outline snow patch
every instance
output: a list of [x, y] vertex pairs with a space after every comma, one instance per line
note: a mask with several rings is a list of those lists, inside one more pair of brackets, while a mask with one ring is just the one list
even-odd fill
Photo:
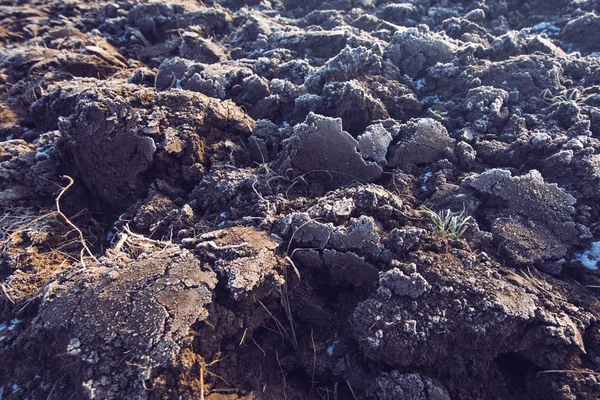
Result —
[[328, 346], [326, 351], [331, 358], [333, 356], [333, 352], [336, 345], [339, 341], [340, 340], [335, 340], [332, 345]]
[[427, 184], [426, 184], [429, 178], [430, 178], [434, 175], [433, 174], [432, 172], [428, 172], [421, 176], [422, 182], [423, 180], [423, 184], [420, 189], [424, 191], [427, 190]]
[[591, 270], [598, 270], [597, 264], [600, 260], [600, 241], [596, 242], [593, 242], [591, 248], [581, 253], [576, 253], [574, 261], [578, 261], [582, 263], [584, 267], [585, 267]]
[[532, 27], [531, 26], [531, 31], [535, 33], [558, 33], [562, 30], [553, 23], [546, 22], [542, 22]]

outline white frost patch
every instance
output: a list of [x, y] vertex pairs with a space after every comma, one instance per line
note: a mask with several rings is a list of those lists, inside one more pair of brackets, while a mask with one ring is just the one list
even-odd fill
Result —
[[441, 102], [439, 97], [438, 95], [434, 95], [432, 96], [427, 96], [423, 98], [420, 100], [421, 104], [424, 104], [429, 101], [432, 100], [436, 103], [440, 103]]
[[593, 270], [597, 270], [598, 268], [596, 264], [600, 261], [600, 241], [592, 243], [591, 248], [581, 253], [576, 253], [574, 260], [582, 263], [584, 267]]
[[333, 356], [333, 352], [336, 345], [339, 341], [340, 340], [335, 340], [332, 345], [328, 346], [326, 350], [329, 356], [331, 357]]
[[93, 380], [90, 380], [86, 382], [82, 382], [82, 387], [84, 391], [88, 396], [90, 398], [95, 398], [95, 387], [92, 385], [94, 384]]
[[433, 176], [433, 174], [432, 172], [428, 172], [421, 176], [421, 178], [423, 181], [423, 185], [421, 186], [421, 190], [427, 190], [427, 186], [426, 184], [427, 180]]
[[421, 78], [415, 82], [416, 89], [419, 90], [420, 90], [425, 87], [426, 80], [425, 78]]
[[13, 331], [19, 323], [23, 322], [17, 318], [15, 318], [10, 321], [11, 325], [8, 328], [9, 331]]
[[35, 159], [36, 161], [45, 160], [50, 158], [50, 154], [46, 151], [39, 151], [39, 148], [37, 152], [36, 151]]
[[536, 33], [540, 33], [544, 32], [549, 33], [549, 32], [553, 33], [557, 33], [561, 31], [562, 30], [553, 23], [546, 22], [542, 22], [538, 24], [531, 27], [531, 31]]
[[384, 334], [383, 330], [379, 329], [381, 330], [376, 331], [374, 335], [374, 336], [365, 338], [368, 345], [374, 348], [379, 347], [381, 343], [381, 339], [383, 338]]
[[77, 355], [81, 352], [80, 348], [81, 344], [80, 340], [78, 338], [74, 338], [72, 339], [71, 339], [67, 347], [67, 353], [71, 355]]

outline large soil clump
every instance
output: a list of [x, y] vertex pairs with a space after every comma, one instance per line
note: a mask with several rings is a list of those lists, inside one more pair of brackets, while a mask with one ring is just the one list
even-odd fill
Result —
[[424, 400], [471, 399], [600, 399], [600, 224], [600, 78], [598, 1], [448, 1], [151, 0], [72, 2], [31, 0], [1, 2], [0, 12], [0, 310], [0, 398], [15, 399], [401, 399]]

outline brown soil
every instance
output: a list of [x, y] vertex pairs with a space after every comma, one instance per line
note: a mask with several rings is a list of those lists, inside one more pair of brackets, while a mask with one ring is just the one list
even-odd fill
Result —
[[348, 1], [251, 0], [5, 1], [0, 6], [0, 399], [204, 399], [211, 400], [290, 399], [400, 399], [423, 400], [472, 399], [600, 399], [600, 227], [600, 47], [594, 34], [600, 27], [598, 1]]

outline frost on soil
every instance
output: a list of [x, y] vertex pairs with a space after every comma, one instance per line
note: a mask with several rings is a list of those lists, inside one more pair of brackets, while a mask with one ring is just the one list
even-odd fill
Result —
[[[600, 397], [600, 291], [600, 91], [598, 1], [488, 0], [478, 2], [305, 0], [214, 0], [199, 2], [160, 0], [74, 2], [32, 0], [3, 2], [0, 13], [0, 189], [0, 397], [11, 399], [93, 398], [188, 399], [477, 399], [596, 399]], [[422, 208], [470, 215], [472, 223], [459, 239], [438, 232]]]

